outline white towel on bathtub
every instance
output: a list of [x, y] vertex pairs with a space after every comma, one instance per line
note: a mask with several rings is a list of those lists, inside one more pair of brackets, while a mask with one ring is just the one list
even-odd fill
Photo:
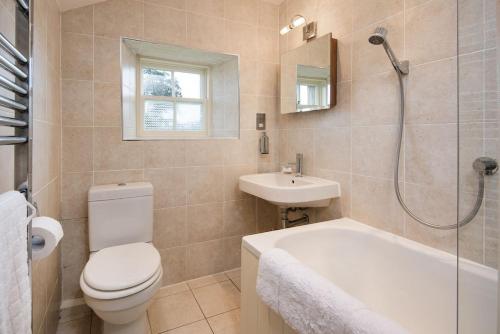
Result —
[[279, 311], [279, 294], [280, 282], [282, 282], [281, 276], [284, 272], [284, 268], [289, 265], [298, 263], [298, 260], [293, 257], [287, 252], [278, 248], [274, 248], [262, 254], [260, 258], [256, 289], [257, 293], [264, 303], [268, 305], [273, 310], [278, 313]]
[[257, 285], [257, 292], [263, 302], [277, 312], [290, 327], [301, 334], [407, 334], [407, 332], [389, 320], [369, 310], [364, 304], [309, 268], [303, 265], [284, 250], [273, 249], [263, 253], [260, 258]]
[[31, 333], [31, 288], [28, 270], [27, 237], [27, 204], [23, 195], [16, 191], [11, 191], [0, 195], [0, 311], [0, 333], [4, 333], [27, 334]]

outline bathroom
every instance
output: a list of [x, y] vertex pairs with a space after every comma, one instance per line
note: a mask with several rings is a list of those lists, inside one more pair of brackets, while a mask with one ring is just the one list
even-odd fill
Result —
[[[500, 200], [496, 160], [500, 159], [499, 57], [498, 53], [500, 1], [489, 0], [0, 0], [0, 229], [9, 234], [1, 199], [20, 195], [28, 209], [16, 231], [26, 238], [18, 251], [2, 240], [0, 262], [4, 268], [23, 267], [21, 283], [6, 270], [0, 270], [0, 297], [17, 290], [23, 296], [10, 300], [24, 315], [14, 321], [0, 302], [0, 333], [153, 333], [245, 334], [270, 333], [500, 333], [498, 295]], [[258, 257], [277, 249], [287, 251], [297, 272], [282, 277], [283, 285], [296, 278], [296, 273], [329, 287], [332, 294], [320, 299], [337, 303], [338, 289], [344, 298], [365, 304], [356, 321], [329, 317], [319, 299], [295, 304], [291, 300], [281, 312], [262, 292], [264, 262]], [[325, 72], [329, 82], [319, 90], [327, 95], [324, 105], [301, 105], [298, 69], [305, 53]], [[127, 300], [135, 294], [144, 297], [143, 309], [114, 317], [102, 309], [116, 300]], [[154, 117], [154, 112], [167, 114], [178, 108], [193, 116], [175, 131], [148, 131], [147, 126], [171, 126], [169, 119]], [[115, 279], [114, 287], [91, 287], [91, 270], [97, 277]], [[392, 330], [358, 330], [371, 316]], [[166, 95], [157, 92], [174, 74], [178, 81]], [[99, 265], [97, 254], [125, 245]], [[115, 201], [124, 204], [99, 212], [99, 205]], [[36, 235], [45, 225], [54, 242]], [[345, 330], [320, 327], [338, 321]], [[142, 86], [147, 75], [151, 79], [150, 92]], [[153, 106], [148, 124], [145, 115], [148, 103]], [[117, 273], [120, 262], [133, 269]], [[285, 314], [295, 306], [301, 317]], [[322, 80], [304, 80], [309, 88]], [[113, 221], [112, 217], [126, 218], [129, 224]], [[140, 250], [128, 246], [140, 242]]]

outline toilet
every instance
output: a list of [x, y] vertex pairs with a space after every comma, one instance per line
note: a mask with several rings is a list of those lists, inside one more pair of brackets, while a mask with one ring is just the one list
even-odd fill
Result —
[[90, 257], [80, 276], [80, 286], [84, 294], [84, 299], [87, 304], [103, 321], [103, 334], [148, 334], [148, 325], [146, 311], [161, 284], [163, 275], [160, 254], [152, 244], [153, 228], [153, 188], [150, 183], [139, 182], [135, 183], [93, 186], [88, 193], [89, 223], [89, 239]]

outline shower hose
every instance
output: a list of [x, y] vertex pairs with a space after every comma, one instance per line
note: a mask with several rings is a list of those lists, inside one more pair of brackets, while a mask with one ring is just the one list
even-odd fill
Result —
[[472, 221], [479, 211], [482, 204], [484, 193], [484, 171], [478, 171], [478, 188], [476, 200], [472, 209], [463, 219], [459, 220], [457, 224], [441, 225], [430, 223], [415, 214], [406, 204], [401, 194], [399, 184], [399, 167], [405, 119], [405, 99], [403, 79], [401, 71], [397, 68], [395, 68], [398, 76], [400, 91], [400, 106], [399, 129], [399, 139], [397, 143], [394, 171], [394, 187], [397, 198], [400, 204], [406, 213], [419, 223], [431, 228], [441, 230], [452, 230], [466, 225]]

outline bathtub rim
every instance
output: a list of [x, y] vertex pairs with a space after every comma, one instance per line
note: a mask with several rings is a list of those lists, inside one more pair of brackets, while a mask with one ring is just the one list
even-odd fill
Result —
[[341, 218], [333, 220], [290, 228], [277, 230], [258, 234], [249, 235], [242, 238], [242, 247], [258, 258], [265, 251], [276, 247], [277, 243], [285, 238], [305, 232], [327, 229], [329, 230], [336, 229], [348, 230], [358, 232], [365, 234], [370, 234], [387, 242], [394, 243], [399, 247], [403, 247], [435, 258], [444, 264], [455, 266], [459, 265], [459, 270], [471, 273], [482, 277], [486, 279], [498, 280], [498, 270], [479, 263], [463, 258], [459, 258], [455, 255], [420, 243], [392, 233], [375, 228], [350, 218]]

